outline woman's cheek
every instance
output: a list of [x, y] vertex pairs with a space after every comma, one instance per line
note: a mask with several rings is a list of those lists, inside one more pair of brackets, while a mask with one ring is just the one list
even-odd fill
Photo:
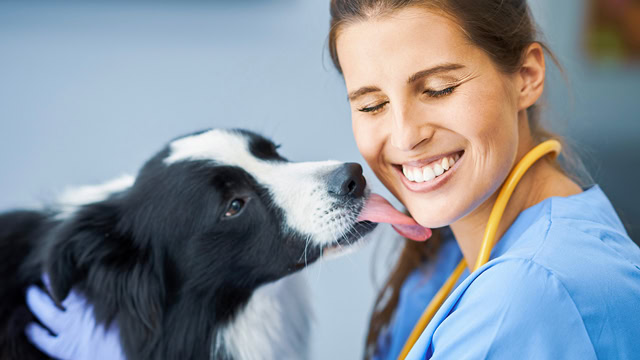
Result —
[[382, 149], [382, 142], [380, 138], [380, 132], [376, 131], [376, 127], [372, 123], [367, 121], [364, 119], [356, 119], [355, 117], [352, 121], [352, 129], [357, 146], [360, 152], [371, 168], [375, 171], [377, 166], [375, 159], [377, 159]]

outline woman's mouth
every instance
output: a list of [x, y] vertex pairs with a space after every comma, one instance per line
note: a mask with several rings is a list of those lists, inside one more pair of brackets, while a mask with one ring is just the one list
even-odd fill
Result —
[[464, 150], [442, 155], [434, 159], [433, 158], [426, 160], [412, 162], [393, 166], [404, 185], [411, 191], [422, 192], [432, 191], [444, 184], [445, 182], [455, 170], [464, 154]]

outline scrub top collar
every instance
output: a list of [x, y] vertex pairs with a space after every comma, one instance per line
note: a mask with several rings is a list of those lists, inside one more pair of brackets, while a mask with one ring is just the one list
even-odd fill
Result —
[[[489, 260], [492, 260], [502, 255], [512, 247], [533, 222], [535, 219], [539, 218], [541, 212], [546, 210], [549, 203], [553, 201], [557, 202], [570, 201], [582, 201], [583, 198], [598, 197], [598, 203], [605, 203], [610, 205], [609, 201], [597, 184], [583, 190], [583, 192], [566, 197], [549, 197], [534, 205], [522, 211], [516, 218], [512, 224], [494, 246]], [[455, 286], [459, 285], [467, 278], [470, 273], [468, 267], [461, 275]], [[450, 237], [455, 241], [452, 232]], [[613, 219], [609, 219], [608, 223], [612, 223]], [[459, 248], [456, 251], [461, 254]], [[620, 225], [624, 230], [622, 223]], [[597, 219], [589, 219], [594, 221]]]
[[[609, 201], [598, 185], [594, 185], [582, 191], [583, 192], [565, 197], [558, 197], [556, 196], [547, 198], [536, 204], [522, 211], [516, 218], [512, 224], [495, 245], [490, 256], [490, 260], [494, 259], [502, 255], [514, 245], [521, 236], [531, 225], [535, 220], [540, 217], [540, 213], [544, 211], [549, 211], [550, 204], [552, 201], [555, 207], [561, 207], [558, 215], [562, 215], [563, 204], [567, 202], [581, 202], [585, 199], [590, 198], [598, 198], [597, 203], [611, 206]], [[602, 212], [586, 212], [580, 217], [588, 220], [599, 221], [605, 220], [610, 225], [623, 228], [622, 225], [612, 219], [602, 219], [598, 216]], [[468, 274], [468, 270], [464, 273]]]

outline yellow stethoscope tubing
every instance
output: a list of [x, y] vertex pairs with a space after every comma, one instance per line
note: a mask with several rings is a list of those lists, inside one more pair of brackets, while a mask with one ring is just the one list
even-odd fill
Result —
[[[473, 270], [475, 271], [482, 266], [489, 260], [492, 249], [495, 243], [495, 236], [505, 209], [510, 198], [516, 186], [528, 169], [539, 159], [550, 153], [556, 158], [562, 149], [561, 144], [556, 140], [552, 139], [539, 144], [526, 154], [518, 163], [511, 172], [502, 186], [491, 212], [485, 230], [480, 251]], [[404, 346], [397, 360], [404, 360], [426, 327], [442, 304], [448, 296], [467, 266], [466, 261], [463, 259], [457, 266], [453, 272], [436, 294], [418, 320]]]

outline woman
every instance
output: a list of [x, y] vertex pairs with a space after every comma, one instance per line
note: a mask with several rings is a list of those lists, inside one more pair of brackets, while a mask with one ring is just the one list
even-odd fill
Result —
[[[525, 0], [332, 0], [329, 48], [336, 67], [343, 74], [352, 110], [353, 132], [360, 151], [381, 182], [404, 204], [416, 221], [426, 227], [441, 228], [426, 244], [407, 243], [399, 260], [376, 304], [367, 340], [367, 357], [395, 359], [425, 306], [461, 258], [474, 265], [480, 247], [482, 234], [500, 187], [515, 164], [538, 143], [553, 136], [539, 126], [535, 107], [543, 92], [545, 80], [545, 47], [536, 40], [535, 27]], [[630, 240], [609, 201], [597, 185], [583, 190], [552, 158], [539, 160], [525, 175], [514, 192], [499, 227], [490, 262], [470, 275], [468, 269], [419, 339], [408, 358], [479, 358], [592, 359], [599, 358], [622, 359], [640, 355], [640, 249]]]
[[[416, 320], [461, 257], [474, 265], [480, 247], [482, 235], [499, 188], [515, 164], [538, 143], [552, 136], [539, 126], [534, 107], [543, 92], [545, 77], [544, 46], [537, 42], [534, 23], [525, 0], [465, 1], [332, 1], [332, 27], [328, 42], [335, 65], [343, 73], [351, 104], [354, 134], [361, 153], [380, 180], [402, 202], [420, 225], [437, 228], [448, 225], [454, 239], [441, 233], [442, 245], [437, 258], [423, 266], [425, 256], [435, 245], [433, 240], [423, 246], [407, 245], [382, 294], [389, 290], [393, 294], [381, 311], [372, 314], [367, 356], [396, 359]], [[539, 359], [576, 358], [630, 358], [640, 353], [640, 250], [627, 236], [609, 201], [597, 185], [583, 191], [551, 158], [538, 161], [525, 175], [514, 192], [500, 226], [491, 261], [469, 277], [468, 270], [421, 336], [408, 358], [532, 358]], [[441, 158], [454, 155], [455, 164], [437, 165]]]

